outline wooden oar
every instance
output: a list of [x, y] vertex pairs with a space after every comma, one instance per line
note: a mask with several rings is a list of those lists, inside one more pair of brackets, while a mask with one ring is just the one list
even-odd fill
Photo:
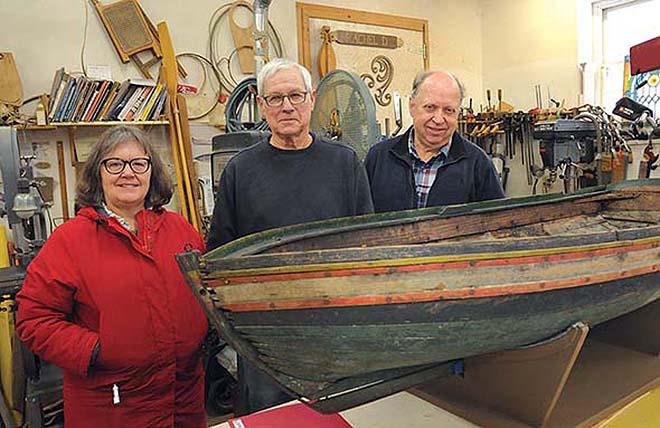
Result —
[[[181, 164], [179, 154], [175, 121], [173, 119], [174, 115], [172, 111], [171, 102], [167, 103], [167, 111], [169, 122], [169, 130], [172, 154], [174, 166], [181, 214], [189, 221], [190, 221], [186, 199]], [[176, 96], [176, 83], [172, 84], [172, 79], [168, 74], [168, 64], [169, 58], [164, 56], [161, 71], [161, 76], [167, 93], [168, 101]], [[168, 51], [172, 49], [171, 41], [169, 38], [169, 33], [167, 29], [166, 23], [162, 22], [158, 24], [159, 37], [161, 40], [161, 47], [163, 51]], [[163, 40], [163, 33], [167, 33], [167, 40]]]
[[177, 85], [177, 68], [174, 51], [166, 22], [159, 22], [158, 28], [163, 56], [163, 71], [165, 84], [168, 96], [170, 131], [173, 158], [175, 165], [179, 195], [181, 203], [181, 212], [197, 230], [202, 230], [191, 180], [191, 173], [188, 160], [186, 154], [186, 147], [191, 141], [184, 141], [184, 134], [189, 136], [189, 130], [182, 132], [181, 112], [176, 91]]
[[333, 37], [330, 33], [330, 26], [323, 26], [321, 29], [321, 35], [323, 42], [318, 55], [318, 65], [319, 75], [321, 78], [331, 71], [336, 70], [336, 56], [332, 45]]
[[[199, 208], [198, 210], [200, 198], [197, 173], [194, 167], [192, 148], [190, 143], [192, 140], [190, 134], [190, 128], [187, 113], [187, 103], [185, 98], [182, 94], [177, 94], [177, 101], [180, 112], [184, 112], [180, 116], [181, 129], [184, 145], [186, 166], [189, 172], [189, 180], [191, 185], [192, 195], [195, 202], [195, 208], [198, 219], [201, 216]], [[201, 223], [197, 225], [201, 228]]]

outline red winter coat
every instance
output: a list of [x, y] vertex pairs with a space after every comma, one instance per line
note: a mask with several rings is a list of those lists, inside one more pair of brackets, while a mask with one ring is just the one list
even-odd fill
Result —
[[[190, 247], [203, 250], [204, 245], [198, 233], [179, 215], [168, 211], [142, 210], [137, 216], [139, 236], [132, 235], [114, 219], [100, 215], [93, 208], [84, 208], [72, 219], [56, 229], [28, 268], [22, 290], [17, 294], [18, 310], [17, 330], [20, 337], [34, 353], [63, 369], [66, 428], [139, 427], [206, 427], [204, 408], [204, 384], [200, 346], [207, 331], [207, 320], [177, 266], [174, 255]], [[96, 363], [88, 374], [90, 358], [97, 340], [101, 347]], [[118, 389], [119, 403], [113, 404], [113, 385]]]

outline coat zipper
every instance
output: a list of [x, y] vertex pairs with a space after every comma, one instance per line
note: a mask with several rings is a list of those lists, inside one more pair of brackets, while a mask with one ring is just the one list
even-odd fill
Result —
[[113, 402], [113, 406], [114, 404], [116, 406], [120, 404], [120, 398], [119, 387], [115, 382], [112, 387]]

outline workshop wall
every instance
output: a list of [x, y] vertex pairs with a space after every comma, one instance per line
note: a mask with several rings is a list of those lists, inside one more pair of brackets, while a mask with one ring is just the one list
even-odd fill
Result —
[[[504, 99], [522, 110], [535, 106], [534, 84], [542, 84], [545, 102], [549, 85], [553, 99], [566, 100], [568, 106], [577, 104], [576, 94], [579, 90], [579, 76], [577, 66], [576, 0], [451, 0], [440, 3], [432, 0], [420, 0], [413, 2], [370, 0], [317, 0], [313, 3], [428, 19], [430, 31], [430, 64], [432, 68], [445, 68], [453, 71], [463, 79], [476, 106], [486, 103], [485, 89], [504, 89]], [[119, 80], [140, 75], [133, 64], [121, 64], [91, 4], [85, 0], [15, 2], [11, 0], [0, 0], [0, 38], [3, 50], [13, 51], [21, 77], [26, 97], [49, 91], [54, 71], [62, 65], [70, 71], [81, 70], [80, 53], [82, 49], [86, 8], [88, 16], [87, 34], [84, 57], [86, 64], [110, 65], [114, 79]], [[176, 52], [187, 51], [208, 54], [208, 23], [213, 11], [226, 2], [196, 0], [192, 7], [173, 0], [141, 0], [141, 4], [153, 22], [167, 20]], [[269, 9], [270, 19], [281, 34], [287, 58], [297, 59], [295, 0], [274, 0]]]
[[[115, 80], [139, 76], [137, 68], [131, 64], [121, 64], [92, 4], [86, 0], [66, 0], [55, 2], [44, 0], [17, 2], [13, 0], [0, 0], [0, 31], [1, 49], [13, 51], [22, 81], [26, 97], [49, 91], [55, 69], [64, 66], [69, 71], [82, 71], [80, 56], [82, 46], [86, 12], [88, 20], [84, 59], [87, 65], [110, 65]], [[481, 94], [482, 65], [481, 52], [482, 30], [480, 0], [451, 0], [440, 3], [432, 0], [419, 0], [414, 2], [371, 0], [317, 0], [312, 3], [428, 19], [430, 31], [430, 64], [432, 68], [448, 68], [464, 79], [470, 93]], [[176, 52], [196, 52], [206, 55], [208, 51], [208, 23], [213, 12], [227, 1], [198, 0], [187, 3], [171, 0], [141, 0], [140, 4], [153, 22], [167, 21]], [[274, 0], [269, 7], [269, 18], [280, 33], [287, 57], [297, 60], [296, 19], [296, 0]], [[228, 47], [233, 42], [228, 38]]]
[[[377, 0], [311, 0], [307, 2], [323, 5], [370, 11], [394, 15], [398, 15], [429, 20], [430, 69], [446, 69], [455, 73], [465, 83], [468, 94], [480, 94], [482, 90], [482, 68], [481, 42], [482, 38], [481, 11], [481, 0], [452, 0], [439, 2], [435, 0], [401, 1], [391, 0], [387, 1]], [[286, 1], [276, 0], [271, 4], [271, 10]], [[295, 6], [295, 0], [286, 0], [293, 12]], [[292, 20], [289, 25], [295, 26], [295, 10], [291, 15]]]
[[[543, 106], [548, 107], [548, 86], [552, 97], [559, 102], [565, 99], [565, 106], [570, 107], [578, 105], [577, 95], [580, 89], [580, 78], [578, 69], [577, 38], [577, 9], [575, 0], [484, 0], [480, 3], [482, 15], [482, 31], [483, 89], [492, 89], [492, 97], [496, 97], [497, 88], [503, 89], [503, 99], [521, 110], [528, 110], [536, 106], [534, 85], [538, 84], [542, 85]], [[487, 98], [483, 94], [480, 101], [485, 104]]]

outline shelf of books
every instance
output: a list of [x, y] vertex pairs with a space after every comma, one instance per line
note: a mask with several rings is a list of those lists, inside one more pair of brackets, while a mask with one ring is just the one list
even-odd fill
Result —
[[136, 78], [127, 79], [124, 82], [89, 78], [83, 75], [75, 75], [67, 73], [61, 67], [55, 74], [51, 90], [48, 106], [48, 124], [56, 126], [88, 126], [111, 125], [129, 122], [137, 124], [160, 124], [168, 122], [160, 120], [165, 113], [167, 94], [165, 88], [161, 83], [151, 80]]
[[148, 121], [132, 121], [128, 122], [124, 121], [107, 121], [85, 122], [63, 122], [53, 123], [46, 125], [28, 125], [21, 127], [21, 129], [30, 130], [55, 130], [59, 128], [95, 127], [104, 126], [108, 127], [118, 125], [145, 126], [149, 126], [168, 125], [168, 120], [150, 120]]

